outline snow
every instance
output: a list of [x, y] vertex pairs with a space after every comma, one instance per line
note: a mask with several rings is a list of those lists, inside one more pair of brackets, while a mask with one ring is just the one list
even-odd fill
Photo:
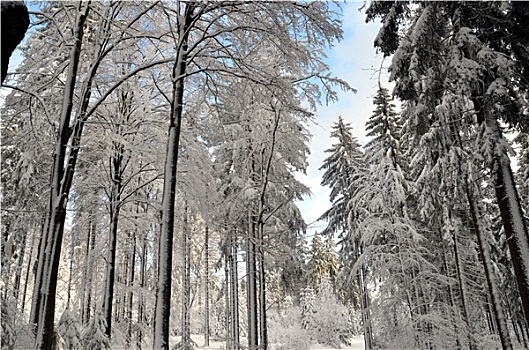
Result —
[[[199, 346], [194, 349], [224, 350], [226, 344], [224, 340], [217, 340], [210, 338], [210, 347], [204, 347], [204, 335], [191, 335], [192, 340]], [[362, 336], [358, 337], [352, 337], [350, 346], [343, 346], [339, 349], [344, 350], [364, 350], [364, 341]], [[334, 350], [335, 348], [328, 347], [316, 344], [312, 346], [307, 350]], [[170, 342], [171, 346], [169, 347], [171, 348], [180, 341], [181, 338], [179, 337], [171, 337]], [[271, 343], [270, 350], [275, 350], [275, 346]], [[242, 337], [241, 342], [245, 343], [246, 339]]]

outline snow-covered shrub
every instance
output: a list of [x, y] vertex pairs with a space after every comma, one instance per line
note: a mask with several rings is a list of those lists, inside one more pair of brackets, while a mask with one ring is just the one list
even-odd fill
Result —
[[100, 313], [96, 313], [89, 323], [87, 327], [83, 333], [83, 341], [85, 350], [105, 350], [110, 349], [109, 339], [107, 337], [105, 333], [106, 326], [106, 322], [103, 315]]
[[320, 285], [316, 294], [312, 295], [310, 290], [305, 290], [302, 296], [301, 305], [301, 315], [303, 328], [308, 331], [312, 338], [312, 342], [333, 347], [338, 348], [343, 344], [348, 344], [350, 338], [354, 327], [347, 307], [341, 303], [336, 295], [333, 291], [331, 282], [324, 280]]
[[349, 305], [348, 310], [348, 321], [351, 328], [350, 331], [352, 336], [359, 336], [364, 334], [362, 315], [361, 311], [359, 310], [355, 310], [353, 306], [354, 305]]
[[2, 349], [13, 349], [16, 341], [16, 328], [15, 324], [16, 318], [16, 307], [7, 301], [2, 297], [0, 312], [1, 311], [0, 319], [1, 323], [1, 345], [0, 343]]
[[82, 339], [81, 332], [81, 325], [78, 320], [73, 313], [66, 309], [61, 316], [58, 327], [58, 333], [62, 338], [64, 342], [64, 350], [72, 350], [83, 349]]
[[284, 307], [282, 311], [270, 315], [269, 328], [269, 336], [271, 349], [276, 350], [307, 350], [311, 344], [311, 339], [309, 331], [303, 328], [301, 324], [301, 315], [300, 308], [293, 306], [291, 302], [288, 302], [289, 297], [287, 297], [286, 305]]
[[308, 287], [302, 291], [300, 301], [301, 320], [301, 324], [304, 329], [312, 329], [314, 325], [314, 316], [315, 310], [314, 312], [315, 295], [313, 289]]
[[27, 349], [33, 347], [35, 341], [32, 329], [24, 320], [24, 317], [17, 307], [15, 299], [8, 299], [2, 298], [1, 302], [0, 311], [1, 334], [0, 335], [1, 342], [0, 343], [0, 349]]

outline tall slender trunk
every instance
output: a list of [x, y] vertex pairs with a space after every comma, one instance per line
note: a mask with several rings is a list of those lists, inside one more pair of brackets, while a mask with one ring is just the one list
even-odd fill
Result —
[[507, 326], [506, 319], [501, 302], [501, 298], [496, 277], [493, 270], [490, 252], [489, 244], [487, 240], [486, 232], [482, 224], [482, 215], [478, 204], [475, 199], [471, 188], [471, 184], [467, 184], [466, 189], [467, 197], [469, 204], [472, 221], [478, 240], [478, 244], [483, 262], [485, 273], [493, 310], [494, 316], [498, 326], [498, 330], [503, 350], [512, 350], [512, 344]]
[[13, 287], [13, 298], [18, 305], [18, 302], [20, 291], [21, 278], [25, 253], [27, 234], [27, 230], [24, 223], [22, 226], [22, 233], [23, 237], [22, 237], [20, 246], [20, 251], [18, 256], [16, 265], [14, 282]]
[[259, 243], [257, 253], [258, 251], [258, 257], [259, 267], [258, 271], [259, 289], [259, 320], [260, 342], [260, 348], [264, 350], [268, 350], [267, 316], [266, 303], [266, 280], [265, 273], [264, 250], [264, 224], [261, 219], [258, 224], [258, 241]]
[[169, 350], [169, 323], [170, 315], [172, 271], [175, 204], [176, 178], [179, 145], [183, 108], [183, 102], [185, 75], [187, 67], [188, 45], [188, 36], [194, 16], [193, 12], [198, 5], [193, 3], [182, 3], [178, 5], [185, 7], [183, 16], [178, 18], [177, 26], [178, 30], [178, 38], [177, 53], [172, 75], [173, 86], [166, 153], [162, 206], [162, 213], [159, 244], [158, 261], [158, 278], [157, 283], [153, 343], [153, 349]]
[[258, 277], [259, 283], [259, 324], [260, 348], [264, 350], [268, 350], [267, 316], [266, 303], [266, 287], [264, 249], [265, 246], [264, 233], [265, 220], [264, 215], [266, 194], [269, 182], [269, 178], [276, 144], [276, 137], [281, 116], [281, 111], [273, 107], [274, 114], [274, 122], [271, 137], [271, 146], [269, 150], [268, 156], [265, 161], [266, 148], [262, 148], [261, 153], [261, 161], [262, 167], [260, 179], [261, 185], [258, 207], [257, 222], [257, 232], [255, 236], [258, 245], [257, 254], [257, 259], [259, 263]]
[[[524, 218], [519, 195], [515, 183], [514, 178], [510, 164], [510, 159], [507, 154], [502, 153], [497, 155], [496, 161], [494, 166], [495, 178], [495, 189], [496, 197], [500, 211], [506, 239], [509, 249], [521, 300], [526, 322], [529, 325], [529, 234], [526, 222]], [[488, 126], [496, 136], [498, 142], [503, 138], [497, 119], [487, 121]]]
[[66, 309], [68, 310], [70, 309], [71, 293], [72, 280], [73, 272], [74, 249], [74, 244], [73, 239], [72, 237], [70, 244], [70, 248], [69, 267], [69, 275], [68, 279], [67, 296], [67, 302]]
[[[453, 315], [452, 319], [455, 337], [455, 349], [460, 350], [462, 349], [461, 340], [461, 331], [459, 315], [457, 311], [460, 308], [459, 303], [456, 298], [452, 284], [448, 284], [446, 285], [448, 303], [450, 307], [453, 311], [452, 313]], [[443, 260], [444, 272], [446, 276], [451, 277], [451, 270], [448, 261], [447, 253], [445, 251], [443, 254]], [[464, 333], [468, 334], [467, 330], [468, 326], [466, 326], [464, 332]], [[460, 317], [463, 319], [463, 316]]]
[[361, 293], [361, 307], [362, 321], [364, 333], [364, 344], [365, 350], [373, 350], [373, 336], [371, 319], [370, 312], [370, 303], [369, 292], [366, 286], [365, 279], [365, 268], [362, 266], [359, 270], [358, 277], [358, 281]]
[[231, 310], [232, 319], [233, 345], [234, 350], [240, 348], [239, 316], [239, 309], [238, 286], [238, 269], [237, 254], [238, 250], [237, 245], [237, 236], [235, 231], [231, 236], [230, 251], [230, 257], [229, 261], [230, 265], [231, 283], [231, 289], [232, 311]]
[[[137, 231], [135, 230], [130, 233], [129, 239], [131, 240], [132, 249], [132, 253], [130, 255], [130, 259], [129, 264], [130, 268], [130, 273], [127, 285], [128, 289], [128, 294], [127, 317], [127, 336], [126, 341], [129, 348], [132, 346], [132, 331], [133, 321], [132, 323], [133, 315], [133, 298], [134, 294], [133, 289], [135, 282], [135, 276], [136, 246], [136, 241]], [[138, 209], [135, 214], [139, 214]]]
[[[74, 28], [74, 35], [75, 43], [70, 50], [70, 58], [64, 92], [59, 131], [59, 136], [54, 154], [51, 186], [48, 212], [45, 227], [41, 237], [42, 241], [39, 253], [39, 257], [30, 322], [37, 325], [36, 342], [36, 348], [49, 350], [53, 347], [54, 330], [55, 302], [61, 247], [64, 229], [68, 196], [71, 184], [65, 176], [69, 174], [65, 166], [67, 146], [70, 135], [70, 130], [69, 126], [73, 107], [73, 98], [82, 43], [84, 24], [90, 7], [89, 3], [78, 2], [77, 7], [77, 13], [76, 24]], [[74, 164], [68, 164], [69, 172], [73, 172]], [[84, 4], [86, 9], [81, 11]]]
[[187, 202], [184, 208], [183, 219], [182, 242], [182, 250], [183, 258], [182, 269], [183, 267], [182, 276], [182, 318], [181, 322], [182, 330], [181, 346], [180, 349], [192, 349], [190, 333], [190, 294], [191, 290], [190, 279], [190, 266], [191, 240], [189, 234], [188, 215]]
[[93, 213], [92, 210], [89, 214], [90, 218], [88, 226], [88, 233], [87, 238], [86, 253], [84, 261], [83, 284], [83, 298], [81, 307], [82, 307], [81, 313], [82, 317], [82, 324], [87, 325], [90, 319], [91, 309], [92, 289], [93, 263], [93, 251], [95, 247], [96, 235], [96, 231], [97, 227], [96, 220], [92, 217]]
[[26, 301], [27, 291], [28, 284], [30, 277], [33, 253], [34, 252], [35, 240], [35, 236], [34, 234], [31, 242], [30, 249], [30, 250], [28, 258], [28, 262], [26, 268], [24, 284], [22, 295], [22, 297], [21, 310], [25, 310], [25, 305]]
[[525, 349], [529, 348], [529, 328], [522, 319], [518, 319], [517, 323], [517, 327], [519, 328], [521, 334], [522, 340], [521, 344]]
[[454, 246], [453, 246], [455, 261], [456, 272], [459, 290], [461, 298], [460, 303], [460, 308], [461, 316], [465, 325], [469, 328], [466, 331], [469, 343], [469, 350], [477, 350], [477, 345], [473, 336], [474, 333], [472, 323], [471, 325], [469, 321], [468, 302], [468, 294], [467, 286], [465, 281], [463, 265], [460, 254], [459, 249], [459, 243], [456, 232], [454, 230], [453, 235]]
[[110, 340], [112, 325], [112, 316], [114, 296], [116, 261], [117, 238], [121, 205], [122, 180], [123, 172], [122, 164], [124, 152], [123, 145], [117, 142], [113, 142], [114, 149], [112, 158], [110, 159], [111, 179], [112, 183], [111, 194], [109, 199], [110, 203], [110, 225], [108, 245], [107, 267], [105, 283], [104, 312], [106, 323], [106, 328], [105, 333]]
[[247, 289], [248, 337], [248, 350], [256, 350], [258, 345], [258, 319], [257, 310], [256, 261], [256, 250], [255, 246], [256, 232], [255, 234], [256, 228], [255, 218], [253, 214], [253, 210], [250, 206], [249, 210], [248, 221], [249, 227], [247, 237], [247, 253], [246, 257], [247, 273]]
[[144, 292], [145, 286], [145, 280], [147, 264], [147, 246], [148, 246], [146, 237], [143, 237], [142, 251], [141, 254], [140, 276], [139, 287], [138, 314], [138, 323], [141, 327], [138, 327], [137, 348], [141, 349], [143, 337], [143, 331], [142, 331], [145, 320], [144, 314], [145, 304], [144, 306], [145, 300]]
[[205, 272], [204, 298], [204, 335], [205, 347], [209, 347], [210, 343], [210, 339], [209, 332], [210, 334], [209, 313], [209, 226], [206, 225], [205, 230], [204, 256]]
[[486, 131], [492, 139], [490, 152], [491, 151], [493, 155], [492, 173], [495, 184], [495, 192], [501, 216], [505, 234], [505, 238], [509, 249], [519, 292], [526, 321], [529, 325], [529, 232], [526, 221], [524, 218], [519, 195], [516, 186], [510, 163], [510, 159], [506, 150], [499, 146], [505, 139], [500, 128], [498, 121], [495, 116], [485, 110], [485, 107], [480, 99], [474, 97], [472, 100], [479, 121], [485, 125]]
[[224, 286], [225, 306], [225, 317], [226, 339], [226, 348], [229, 350], [233, 350], [233, 337], [232, 324], [231, 320], [232, 318], [231, 314], [232, 310], [232, 302], [230, 292], [230, 285], [229, 278], [230, 280], [229, 265], [229, 252], [228, 243], [226, 243], [224, 254], [224, 264], [225, 282]]

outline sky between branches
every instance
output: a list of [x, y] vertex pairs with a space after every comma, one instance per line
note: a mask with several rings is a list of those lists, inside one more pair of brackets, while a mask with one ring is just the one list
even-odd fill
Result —
[[[315, 222], [331, 205], [329, 200], [330, 188], [320, 186], [323, 171], [318, 170], [327, 156], [325, 150], [330, 148], [334, 141], [330, 137], [333, 123], [338, 121], [338, 116], [342, 116], [345, 122], [352, 124], [354, 134], [362, 145], [366, 143], [365, 123], [369, 118], [373, 110], [372, 100], [378, 86], [379, 72], [381, 65], [388, 66], [390, 62], [387, 58], [384, 62], [381, 54], [377, 55], [373, 45], [374, 40], [380, 27], [380, 23], [375, 22], [365, 23], [365, 9], [359, 10], [365, 3], [354, 1], [342, 5], [344, 39], [327, 51], [329, 65], [333, 74], [345, 80], [358, 92], [355, 93], [338, 91], [338, 102], [320, 107], [317, 112], [316, 119], [317, 125], [310, 125], [309, 129], [313, 135], [310, 147], [309, 166], [306, 175], [298, 173], [298, 178], [304, 183], [311, 188], [313, 195], [297, 203], [306, 222], [310, 225], [307, 233], [310, 239], [315, 231], [321, 232], [326, 226], [325, 221]], [[386, 86], [388, 78], [384, 70], [380, 77], [381, 82]]]
[[[362, 145], [367, 141], [365, 134], [365, 124], [371, 115], [373, 108], [372, 99], [376, 92], [381, 64], [389, 65], [389, 60], [382, 61], [382, 54], [377, 54], [373, 46], [373, 41], [380, 27], [380, 23], [365, 23], [365, 9], [358, 10], [364, 6], [364, 1], [354, 1], [341, 4], [343, 15], [343, 26], [344, 36], [343, 40], [327, 51], [329, 65], [333, 74], [346, 81], [357, 91], [357, 93], [338, 91], [338, 102], [320, 106], [316, 114], [316, 124], [309, 125], [309, 130], [313, 136], [310, 147], [311, 153], [308, 160], [309, 164], [306, 174], [298, 173], [297, 177], [311, 189], [312, 195], [297, 203], [305, 220], [310, 226], [307, 232], [310, 239], [315, 231], [321, 232], [327, 223], [315, 221], [332, 205], [329, 200], [330, 188], [320, 186], [323, 171], [318, 170], [326, 157], [325, 150], [330, 148], [333, 142], [330, 136], [333, 123], [337, 121], [340, 114], [344, 121], [352, 125], [354, 134]], [[15, 71], [22, 58], [17, 49], [10, 59], [9, 72]], [[387, 82], [387, 75], [384, 71], [379, 78], [383, 83]], [[1, 89], [2, 98], [9, 93], [9, 89]]]

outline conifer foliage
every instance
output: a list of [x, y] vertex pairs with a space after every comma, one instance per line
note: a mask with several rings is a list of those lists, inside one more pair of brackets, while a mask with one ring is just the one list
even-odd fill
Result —
[[[328, 3], [221, 2], [138, 2], [98, 1], [77, 3], [49, 2], [32, 5], [32, 28], [21, 50], [24, 58], [17, 71], [7, 77], [4, 85], [12, 90], [2, 110], [2, 182], [6, 184], [2, 204], [8, 214], [2, 219], [2, 301], [15, 300], [2, 319], [6, 346], [25, 344], [48, 350], [60, 346], [73, 349], [142, 348], [168, 349], [175, 344], [188, 350], [195, 346], [190, 335], [197, 331], [212, 332], [210, 325], [216, 317], [216, 333], [225, 336], [228, 348], [268, 349], [268, 270], [285, 277], [295, 265], [297, 282], [284, 278], [277, 288], [299, 297], [306, 261], [295, 253], [302, 246], [305, 223], [295, 202], [310, 192], [294, 175], [306, 171], [310, 136], [306, 128], [319, 104], [336, 100], [335, 88], [351, 90], [346, 82], [330, 74], [323, 51], [342, 36], [339, 16]], [[247, 273], [239, 276], [243, 254]], [[18, 332], [15, 326], [21, 323], [28, 332]], [[241, 335], [252, 335], [244, 345]], [[226, 272], [222, 279], [217, 272], [223, 267]], [[182, 336], [178, 343], [173, 336]]]
[[510, 349], [529, 348], [529, 36], [529, 4], [522, 2], [479, 2], [373, 1], [366, 10], [367, 20], [381, 19], [381, 29], [374, 41], [376, 50], [392, 60], [388, 71], [395, 88], [391, 92], [380, 82], [373, 99], [373, 111], [366, 125], [368, 141], [360, 146], [349, 123], [354, 116], [339, 116], [329, 135], [333, 142], [322, 165], [322, 185], [330, 187], [331, 207], [320, 216], [328, 225], [319, 233], [309, 232], [297, 203], [311, 192], [297, 174], [307, 172], [310, 138], [309, 128], [319, 104], [336, 101], [336, 88], [352, 92], [347, 82], [331, 75], [325, 52], [343, 36], [338, 3], [262, 1], [50, 1], [29, 4], [31, 25], [26, 39], [20, 46], [22, 63], [1, 82], [6, 92], [1, 116], [1, 310], [2, 348], [71, 349], [195, 349], [197, 334], [204, 335], [205, 348], [221, 338], [228, 350], [304, 349], [318, 345], [339, 348], [361, 331], [366, 349]]

